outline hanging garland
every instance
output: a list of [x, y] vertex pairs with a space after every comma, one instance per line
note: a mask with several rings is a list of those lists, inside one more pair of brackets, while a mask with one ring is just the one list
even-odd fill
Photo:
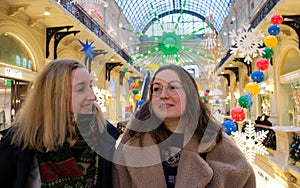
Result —
[[245, 113], [243, 109], [239, 108], [241, 107], [245, 109], [249, 109], [252, 105], [252, 96], [256, 95], [260, 92], [260, 88], [258, 84], [259, 83], [263, 82], [265, 77], [264, 75], [264, 71], [266, 71], [269, 67], [269, 60], [273, 57], [274, 53], [272, 48], [276, 46], [278, 42], [277, 38], [276, 36], [280, 33], [280, 29], [279, 24], [281, 24], [283, 20], [282, 16], [278, 14], [276, 14], [271, 17], [271, 22], [272, 24], [268, 29], [269, 36], [264, 37], [264, 43], [266, 47], [264, 49], [262, 53], [262, 58], [258, 59], [256, 62], [256, 67], [258, 70], [253, 71], [251, 74], [251, 79], [252, 81], [245, 85], [244, 90], [245, 90], [247, 94], [240, 97], [238, 101], [240, 107], [235, 108], [231, 110], [231, 116], [234, 121], [238, 122], [243, 121], [245, 117]]

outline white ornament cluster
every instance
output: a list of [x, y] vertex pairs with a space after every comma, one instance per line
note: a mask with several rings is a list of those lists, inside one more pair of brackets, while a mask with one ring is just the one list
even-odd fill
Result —
[[250, 24], [247, 25], [243, 25], [243, 27], [237, 30], [237, 34], [233, 29], [233, 31], [229, 33], [232, 40], [231, 43], [232, 47], [230, 47], [231, 53], [232, 54], [237, 55], [242, 58], [246, 58], [245, 59], [244, 61], [248, 64], [249, 64], [253, 61], [252, 58], [256, 58], [259, 54], [261, 56], [264, 49], [263, 47], [262, 49], [263, 43], [264, 33], [261, 31], [256, 32], [256, 33], [250, 28]]
[[96, 86], [92, 88], [94, 89], [93, 90], [96, 96], [96, 101], [100, 106], [102, 110], [105, 108], [105, 100], [106, 90], [102, 89], [101, 90]]
[[244, 154], [246, 158], [250, 163], [254, 162], [256, 154], [264, 155], [268, 155], [267, 149], [262, 143], [262, 142], [267, 136], [268, 131], [264, 131], [264, 130], [257, 132], [255, 130], [254, 122], [253, 124], [249, 119], [249, 124], [246, 125], [245, 132], [241, 132], [237, 131], [232, 133], [234, 139], [241, 150]]

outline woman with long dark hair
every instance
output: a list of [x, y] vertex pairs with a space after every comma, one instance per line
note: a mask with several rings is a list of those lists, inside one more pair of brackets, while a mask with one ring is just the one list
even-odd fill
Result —
[[242, 153], [235, 144], [222, 130], [222, 126], [214, 119], [206, 105], [202, 101], [199, 95], [197, 85], [193, 77], [184, 69], [176, 65], [166, 65], [157, 70], [152, 79], [150, 85], [149, 98], [133, 116], [128, 124], [115, 156], [114, 175], [114, 185], [117, 187], [153, 187], [157, 188], [176, 187], [229, 187], [233, 188], [250, 187], [256, 187], [254, 172]]

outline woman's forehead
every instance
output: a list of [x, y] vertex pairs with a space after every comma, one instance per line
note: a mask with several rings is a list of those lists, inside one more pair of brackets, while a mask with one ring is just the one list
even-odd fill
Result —
[[73, 70], [72, 69], [71, 76], [71, 81], [74, 82], [79, 82], [83, 80], [90, 80], [90, 76], [88, 72], [85, 68], [78, 68]]
[[169, 83], [175, 81], [180, 82], [180, 80], [178, 74], [174, 71], [169, 69], [165, 69], [167, 70], [164, 70], [158, 73], [157, 74], [155, 77], [154, 82], [167, 82]]

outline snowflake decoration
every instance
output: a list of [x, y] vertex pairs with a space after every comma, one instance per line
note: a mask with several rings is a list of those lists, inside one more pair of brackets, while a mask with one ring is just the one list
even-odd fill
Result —
[[254, 125], [249, 119], [249, 124], [247, 124], [245, 129], [245, 133], [241, 132], [233, 132], [232, 134], [234, 139], [242, 151], [245, 155], [246, 159], [251, 163], [254, 162], [255, 156], [257, 154], [266, 155], [268, 154], [267, 149], [262, 143], [262, 142], [267, 136], [268, 131], [264, 131], [264, 130], [257, 132], [255, 130]]
[[263, 39], [264, 35], [262, 31], [259, 31], [255, 34], [251, 28], [249, 23], [246, 27], [244, 24], [242, 28], [238, 29], [237, 33], [233, 30], [234, 31], [230, 32], [230, 36], [232, 39], [231, 43], [233, 47], [230, 47], [231, 53], [232, 54], [237, 55], [235, 54], [239, 54], [240, 57], [245, 58], [245, 60], [243, 60], [249, 64], [252, 62], [252, 58], [256, 58], [259, 54], [261, 56], [264, 49], [263, 47], [262, 49], [263, 42], [262, 37]]
[[105, 108], [105, 98], [106, 90], [101, 89], [101, 90], [96, 86], [92, 88], [94, 89], [93, 90], [96, 96], [96, 101], [100, 106], [102, 110]]

